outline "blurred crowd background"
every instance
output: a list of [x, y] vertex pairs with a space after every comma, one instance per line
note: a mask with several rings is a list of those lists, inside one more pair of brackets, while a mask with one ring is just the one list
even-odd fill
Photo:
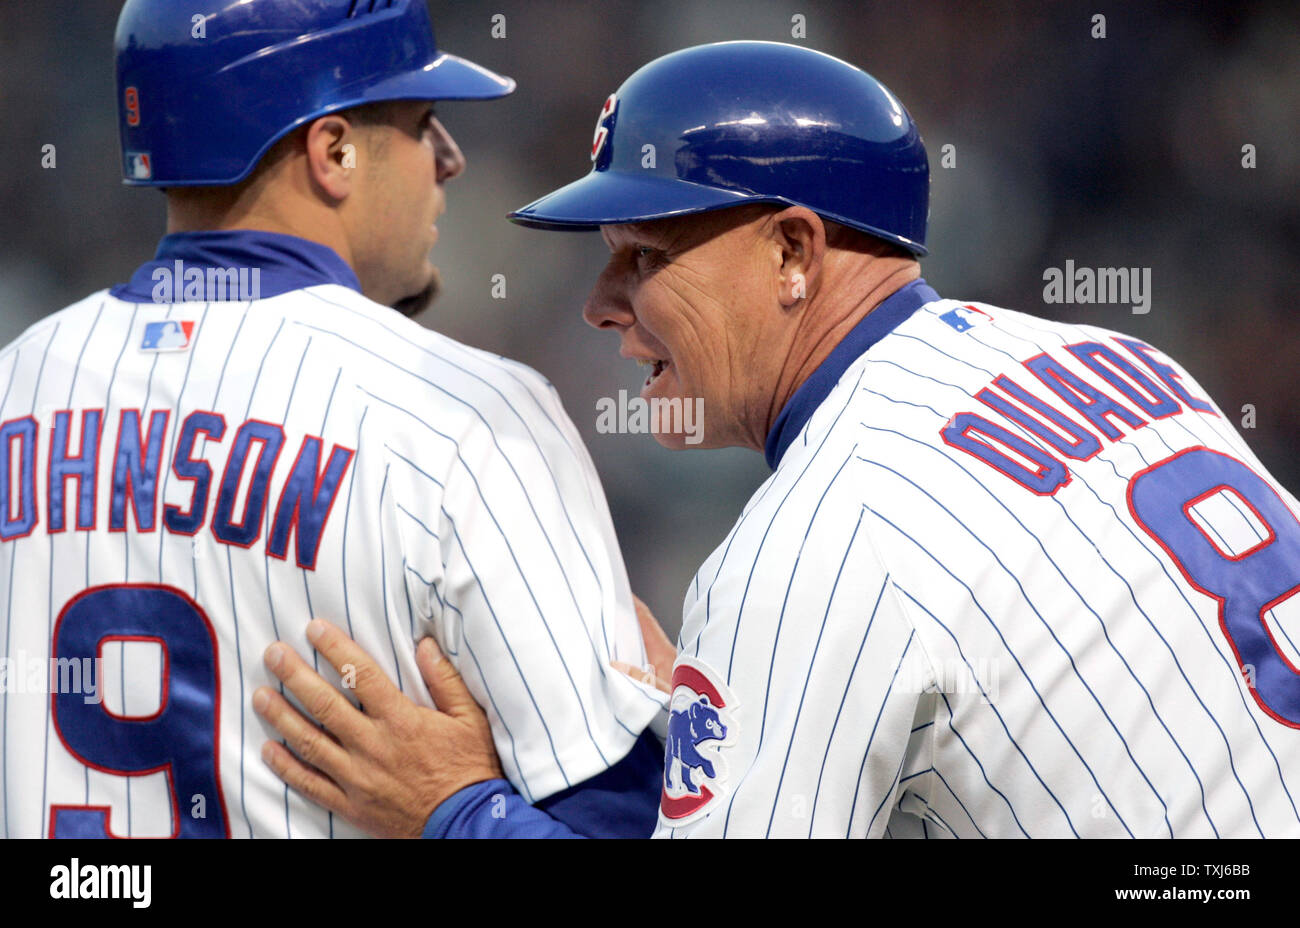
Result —
[[[824, 0], [462, 0], [430, 4], [440, 45], [518, 79], [520, 90], [502, 102], [442, 104], [439, 115], [468, 156], [468, 172], [451, 183], [437, 251], [446, 291], [420, 321], [459, 339], [527, 362], [553, 380], [587, 442], [604, 482], [635, 588], [675, 633], [683, 593], [696, 568], [722, 538], [768, 471], [760, 455], [743, 450], [668, 452], [644, 435], [596, 434], [596, 399], [639, 386], [643, 372], [616, 355], [617, 339], [583, 324], [579, 309], [608, 252], [595, 234], [545, 234], [511, 226], [503, 214], [586, 172], [595, 117], [606, 96], [641, 63], [684, 46], [737, 38], [791, 41], [792, 16], [803, 14], [807, 37], [793, 40], [857, 63], [894, 89], [920, 125], [932, 162], [931, 254], [922, 273], [942, 294], [1125, 331], [1167, 350], [1192, 372], [1240, 428], [1243, 405], [1255, 407], [1255, 426], [1242, 432], [1263, 461], [1291, 491], [1300, 491], [1300, 371], [1295, 360], [1300, 323], [1300, 11], [1294, 3], [828, 2]], [[163, 195], [120, 185], [112, 46], [117, 0], [4, 1], [0, 3], [0, 239], [0, 344], [52, 311], [119, 280], [152, 255], [165, 220]], [[1045, 305], [1043, 271], [1069, 261], [1084, 267], [1151, 267], [1152, 309], [1143, 316], [1116, 305]], [[57, 169], [41, 169], [42, 145], [56, 145]], [[506, 276], [506, 300], [490, 296], [495, 274]], [[1258, 166], [1243, 169], [1243, 145], [1254, 145]], [[493, 14], [505, 16], [505, 38], [491, 36]], [[954, 145], [955, 167], [939, 167], [944, 145]], [[1092, 37], [1096, 13], [1105, 15], [1105, 39]], [[194, 0], [196, 10], [231, 0]]]

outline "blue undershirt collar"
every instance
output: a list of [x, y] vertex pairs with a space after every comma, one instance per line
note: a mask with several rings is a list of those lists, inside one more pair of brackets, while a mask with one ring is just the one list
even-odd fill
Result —
[[[228, 230], [173, 233], [161, 239], [154, 259], [138, 268], [128, 283], [116, 285], [110, 292], [112, 296], [130, 302], [179, 302], [191, 299], [210, 302], [216, 295], [207, 286], [194, 284], [187, 295], [184, 274], [195, 268], [205, 273], [211, 269], [257, 271], [257, 275], [233, 275], [233, 279], [244, 281], [242, 290], [231, 284], [227, 299], [271, 298], [290, 291], [321, 284], [337, 284], [361, 292], [359, 280], [349, 265], [332, 249], [324, 245], [294, 236], [258, 230]], [[249, 294], [247, 284], [256, 280], [256, 293]]]
[[769, 467], [775, 470], [788, 447], [832, 390], [850, 365], [924, 305], [939, 299], [939, 295], [922, 279], [916, 279], [890, 295], [854, 327], [794, 393], [776, 419], [765, 443], [765, 456]]

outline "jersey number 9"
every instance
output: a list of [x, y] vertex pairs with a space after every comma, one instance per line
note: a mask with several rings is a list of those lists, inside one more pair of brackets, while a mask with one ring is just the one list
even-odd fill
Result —
[[[59, 738], [71, 754], [94, 770], [122, 776], [136, 776], [166, 772], [173, 826], [171, 837], [229, 837], [228, 820], [220, 786], [218, 752], [220, 688], [216, 637], [200, 605], [176, 588], [147, 584], [115, 584], [87, 589], [66, 603], [55, 626], [52, 655], [55, 659], [95, 660], [105, 640], [153, 640], [163, 648], [163, 672], [159, 711], [148, 717], [122, 717], [109, 712], [103, 701], [90, 703], [82, 694], [56, 691], [52, 697], [53, 720]], [[51, 837], [102, 838], [114, 836], [107, 806], [51, 806], [50, 833]], [[99, 694], [103, 696], [104, 682], [99, 679]]]

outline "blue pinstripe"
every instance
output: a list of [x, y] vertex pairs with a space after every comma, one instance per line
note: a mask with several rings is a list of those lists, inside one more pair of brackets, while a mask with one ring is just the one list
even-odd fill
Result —
[[[6, 839], [9, 825], [7, 777], [7, 726], [8, 694], [6, 689], [0, 696], [3, 700], [3, 711], [0, 715], [0, 722], [3, 726], [3, 730], [0, 734], [0, 748], [3, 748], [3, 757], [0, 761], [0, 773], [3, 773], [3, 781], [0, 786], [4, 793]], [[45, 347], [33, 390], [31, 416], [35, 413], [40, 386], [48, 353], [62, 322], [55, 324]], [[6, 610], [6, 629], [5, 654], [10, 654], [10, 639], [13, 578], [13, 571], [17, 556], [11, 555], [8, 594], [9, 600]], [[42, 795], [42, 809], [44, 809], [44, 797], [45, 785], [43, 776]], [[41, 826], [43, 836], [48, 835], [44, 821]], [[48, 738], [49, 718], [47, 708], [46, 737]], [[52, 641], [52, 628], [50, 635]]]
[[[497, 394], [522, 425], [538, 454], [555, 490], [555, 497], [574, 540], [594, 578], [599, 582], [599, 575], [573, 522], [567, 505], [547, 456], [542, 453], [540, 445], [527, 419], [523, 417], [497, 386], [476, 373], [427, 348], [411, 342], [389, 329], [390, 334], [410, 344], [418, 350], [439, 360], [481, 382], [493, 392]], [[423, 382], [471, 410], [488, 430], [494, 445], [522, 488], [523, 483], [515, 469], [513, 461], [507, 456], [497, 441], [495, 432], [481, 412], [474, 406], [436, 382], [397, 364], [390, 359], [354, 343], [350, 343], [358, 350], [371, 355], [384, 362]], [[604, 679], [606, 674], [604, 666], [612, 656], [607, 636], [607, 624], [602, 600], [600, 607], [600, 625], [606, 649], [604, 659], [596, 661]], [[570, 581], [562, 559], [558, 555], [551, 543], [549, 536], [543, 531], [561, 574], [577, 609], [576, 599], [573, 595]], [[560, 434], [561, 438], [572, 453], [576, 453], [550, 415], [546, 415], [547, 420]], [[541, 520], [533, 507], [531, 498], [525, 490], [525, 497], [534, 516], [540, 524]], [[358, 315], [355, 311], [345, 306], [340, 306], [344, 311]], [[317, 294], [313, 294], [316, 298], [329, 303]], [[327, 333], [342, 338], [337, 333]], [[381, 323], [380, 328], [388, 328]], [[526, 389], [530, 396], [532, 391]]]
[[[887, 573], [878, 594], [843, 691], [827, 741], [826, 748], [819, 771], [810, 818], [809, 837], [811, 837], [814, 825], [821, 785], [830, 750], [854, 676], [872, 626], [885, 592], [891, 581]], [[855, 537], [857, 529], [861, 525], [862, 515], [861, 511], [855, 529]]]
[[[470, 642], [468, 629], [462, 628], [462, 641], [464, 648], [473, 662], [479, 678], [482, 682], [490, 705], [507, 736], [515, 768], [519, 773], [520, 781], [519, 786], [526, 800], [532, 804], [534, 800], [522, 767], [519, 763], [514, 736], [500, 711], [487, 680], [488, 680]], [[557, 767], [568, 786], [567, 777], [557, 761]], [[554, 746], [552, 742], [552, 750], [554, 755]], [[545, 723], [543, 719], [543, 727], [545, 730]], [[548, 740], [550, 736], [547, 730]]]
[[[336, 372], [322, 417], [319, 433], [323, 438], [326, 433], [326, 428], [343, 367], [339, 367]], [[302, 576], [309, 620], [316, 618], [311, 599], [309, 579], [309, 574], [314, 572], [304, 570], [300, 572]], [[331, 811], [327, 811], [328, 832], [332, 839], [334, 835], [334, 828], [333, 815]], [[314, 670], [319, 673], [319, 653], [313, 648], [311, 653]]]
[[[845, 547], [844, 555], [830, 590], [827, 604], [810, 659], [807, 672], [796, 711], [794, 720], [791, 727], [790, 736], [774, 796], [773, 806], [765, 836], [770, 836], [771, 829], [774, 819], [786, 770], [788, 766], [789, 759], [807, 693], [808, 685], [811, 679], [822, 639], [831, 608], [835, 598], [841, 576], [861, 523], [861, 513], [848, 543]], [[769, 670], [768, 691], [770, 695], [771, 664]], [[759, 744], [761, 749], [762, 733], [760, 732]], [[775, 656], [776, 646], [774, 642], [773, 653], [773, 659]], [[766, 698], [765, 696], [764, 721], [766, 714]], [[826, 751], [829, 752], [829, 740]], [[787, 599], [788, 597], [789, 587], [787, 587]], [[814, 814], [815, 812], [815, 799], [814, 801]], [[811, 528], [811, 520], [808, 528]], [[779, 639], [779, 627], [777, 635]], [[815, 521], [816, 512], [813, 517]], [[795, 568], [797, 571], [797, 561]], [[793, 581], [793, 571], [791, 580]]]
[[[906, 756], [904, 755], [900, 760], [890, 789], [886, 791], [868, 824], [865, 834], [869, 835], [874, 822], [896, 788]], [[850, 825], [846, 831], [846, 838], [851, 836], [852, 820], [852, 813], [850, 813]], [[853, 807], [855, 809], [859, 789], [855, 787], [855, 791]], [[887, 831], [888, 829], [888, 817], [887, 819]]]
[[[1039, 537], [1026, 526], [1003, 502], [999, 497], [990, 490], [969, 471], [966, 467], [949, 455], [936, 448], [889, 429], [878, 429], [868, 426], [863, 426], [874, 431], [887, 432], [912, 441], [921, 446], [930, 449], [955, 465], [1002, 507], [1005, 512], [1016, 522], [1027, 535], [1033, 539], [1049, 562], [1064, 582], [1069, 586], [1086, 610], [1094, 616], [1101, 628], [1106, 641], [1117, 658], [1118, 657], [1133, 680], [1142, 690], [1157, 720], [1188, 765], [1189, 769], [1197, 781], [1201, 793], [1203, 810], [1212, 827], [1214, 826], [1205, 804], [1204, 787], [1190, 760], [1176, 740], [1156, 708], [1149, 692], [1124, 657], [1115, 646], [1104, 621], [1099, 614], [1087, 601], [1052, 557]], [[1125, 749], [1131, 759], [1165, 811], [1165, 821], [1172, 837], [1172, 827], [1168, 821], [1166, 804], [1133, 756], [1127, 742], [1094, 692], [1082, 677], [1072, 657], [1043, 617], [1029, 600], [1018, 580], [1005, 566], [993, 551], [976, 533], [972, 532], [945, 507], [926, 491], [907, 478], [889, 468], [885, 468], [918, 489], [938, 505], [952, 518], [960, 524], [982, 546], [991, 553], [1008, 575], [1015, 581], [1027, 603], [1047, 629], [1053, 638], [1066, 654], [1076, 675], [1088, 690], [1117, 735], [1125, 745]], [[1100, 549], [1078, 525], [1069, 514], [1065, 506], [1053, 496], [1053, 500], [1060, 507], [1061, 511], [1083, 538], [1089, 542], [1098, 551], [1098, 555], [1110, 570], [1128, 586], [1127, 582], [1100, 553]], [[1158, 636], [1159, 632], [1134, 597], [1134, 604]], [[1130, 586], [1129, 590], [1131, 597], [1133, 592]]]
[[[982, 839], [987, 837], [981, 829], [965, 805], [952, 787], [937, 768], [931, 768], [931, 770], [947, 790], [979, 834]], [[956, 837], [956, 831], [952, 832]]]
[[918, 796], [919, 800], [927, 805], [926, 817], [951, 835], [956, 839], [960, 839], [960, 835], [955, 830], [951, 828], [937, 811], [928, 805], [928, 800]]
[[973, 363], [949, 354], [930, 342], [901, 332], [891, 332], [891, 338], [905, 339], [914, 341], [950, 360], [955, 361], [986, 375], [991, 382], [998, 375]]
[[[872, 743], [885, 707], [888, 703], [901, 668], [915, 636], [914, 628], [909, 635], [891, 678], [889, 686], [882, 700], [872, 727], [855, 786], [854, 796], [849, 815], [850, 825], [845, 837], [850, 837], [852, 820], [856, 811], [856, 805]], [[889, 786], [885, 790], [880, 802], [867, 827], [868, 835], [877, 816], [897, 787], [901, 770], [902, 759], [900, 766]]]
[[[1067, 825], [1077, 838], [1078, 834], [1064, 807], [1043, 779], [1018, 743], [1015, 739], [996, 705], [980, 683], [969, 660], [966, 656], [957, 637], [940, 619], [931, 612], [913, 596], [906, 590], [895, 584], [895, 589], [905, 596], [927, 615], [947, 633], [954, 643], [963, 662], [971, 673], [971, 677], [975, 680], [980, 689], [981, 695], [990, 708], [994, 713], [1012, 745], [1025, 761], [1028, 767], [1040, 784], [1057, 805], [1063, 815], [1066, 819]], [[920, 549], [933, 559], [933, 556], [921, 546], [912, 538], [883, 516], [868, 507], [871, 512], [887, 524], [888, 524], [905, 537]], [[972, 600], [978, 609], [987, 616], [987, 615], [974, 598], [972, 593]], [[947, 697], [940, 693], [943, 698], [946, 706], [947, 704]], [[1040, 704], [1043, 704], [1041, 695], [1038, 695]], [[948, 706], [950, 715], [952, 707]], [[1007, 653], [1011, 653], [1009, 647]], [[1069, 738], [1065, 739], [1069, 744]], [[1043, 708], [1046, 710], [1045, 703]], [[959, 584], [962, 581], [958, 580]], [[990, 619], [990, 624], [993, 624]], [[1060, 728], [1058, 723], [1058, 730]], [[974, 756], [972, 751], [972, 757]], [[1028, 680], [1027, 674], [1026, 679]], [[1054, 716], [1053, 721], [1055, 722]], [[1037, 696], [1037, 691], [1035, 690]]]
[[759, 491], [759, 496], [754, 505], [742, 513], [741, 517], [728, 534], [722, 556], [705, 593], [705, 601], [706, 613], [705, 621], [695, 640], [695, 657], [699, 655], [700, 645], [703, 635], [710, 625], [712, 620], [711, 609], [711, 595], [714, 586], [730, 553], [732, 544], [739, 535], [741, 529], [751, 514], [757, 510], [759, 504], [765, 499], [767, 494], [775, 484], [775, 480], [769, 478]]
[[[243, 670], [240, 627], [238, 612], [238, 594], [233, 575], [233, 555], [228, 546], [226, 551], [236, 658], [236, 667], [239, 683], [239, 705], [245, 705], [245, 684]], [[249, 831], [250, 839], [254, 836], [251, 820], [247, 813], [245, 795], [245, 712], [239, 712], [240, 734], [239, 738], [240, 752], [240, 808]], [[250, 415], [252, 403], [265, 363], [283, 326], [283, 320], [271, 339], [262, 358], [249, 393], [249, 398], [245, 414], [245, 420]], [[226, 370], [251, 305], [250, 301], [231, 342], [213, 400], [213, 408], [219, 408], [219, 397]]]
[[[204, 324], [210, 304], [205, 304], [197, 328], [193, 343], [187, 359], [185, 371], [177, 397], [176, 413], [173, 419], [171, 436], [168, 447], [174, 449], [178, 431], [185, 416], [182, 414], [184, 409], [183, 400], [189, 381], [194, 358], [198, 352], [198, 344], [204, 333]], [[158, 582], [162, 583], [164, 578], [163, 563], [163, 549], [167, 534], [160, 525], [158, 544]], [[164, 467], [159, 497], [162, 508], [166, 506], [166, 491], [172, 471], [172, 467]], [[193, 593], [197, 598], [197, 566], [191, 557], [191, 568], [193, 575]]]
[[[845, 402], [824, 434], [816, 452], [810, 457], [798, 475], [791, 483], [785, 494], [775, 508], [756, 550], [737, 611], [737, 617], [734, 625], [733, 638], [727, 672], [727, 682], [730, 686], [734, 664], [735, 650], [748, 594], [757, 564], [778, 515], [802, 479], [808, 472], [843, 413], [847, 409], [852, 396], [851, 390]], [[722, 573], [720, 563], [718, 574]]]
[[[947, 724], [949, 729], [971, 758], [979, 769], [986, 785], [1002, 799], [1011, 815], [1013, 820], [1021, 832], [1022, 836], [1029, 838], [1030, 836], [1019, 819], [1009, 798], [996, 786], [991, 781], [983, 764], [965, 739], [955, 726], [955, 719], [950, 704], [945, 693], [939, 692], [938, 694], [943, 702], [948, 714]], [[1037, 774], [1032, 765], [1018, 746], [1003, 721], [1003, 726], [1008, 738], [1012, 743], [1035, 775], [1037, 778]], [[1042, 784], [1049, 795], [1052, 795], [1050, 791], [1040, 777], [1038, 777], [1040, 784]], [[920, 607], [920, 605], [914, 598], [902, 591], [910, 599]], [[1000, 715], [998, 721], [1002, 721]], [[1067, 817], [1067, 823], [1069, 823], [1068, 814]], [[1070, 829], [1073, 831], [1072, 824]], [[1079, 835], [1075, 832], [1076, 837]], [[1064, 815], [1063, 807], [1062, 811]]]
[[[395, 641], [392, 632], [392, 624], [389, 610], [388, 597], [387, 562], [383, 532], [379, 529], [378, 534], [380, 545], [380, 563], [381, 599], [383, 603], [384, 619], [384, 626], [390, 642], [396, 675], [396, 681], [398, 689], [404, 691], [399, 658]], [[379, 497], [379, 509], [375, 516], [382, 526], [383, 516], [383, 501], [387, 491], [389, 471], [389, 465], [386, 464]]]
[[[94, 319], [78, 353], [71, 378], [65, 407], [71, 409], [76, 384], [86, 349], [89, 344], [104, 309], [105, 301], [101, 301]], [[45, 818], [48, 782], [48, 735], [52, 722], [50, 701], [45, 702], [46, 723], [44, 732], [43, 747], [42, 797], [41, 802], [42, 818]], [[54, 553], [54, 535], [49, 535], [49, 572], [48, 579], [49, 601], [49, 612], [48, 619], [49, 639], [53, 640], [54, 592], [53, 568], [55, 560]], [[108, 401], [106, 397], [103, 419], [100, 424], [100, 439], [107, 425]], [[128, 835], [130, 835], [130, 797], [128, 780]], [[83, 430], [82, 437], [83, 449], [88, 436]], [[89, 572], [89, 558], [87, 557], [86, 571]], [[108, 392], [111, 396], [112, 385], [111, 380]], [[86, 775], [88, 791], [88, 767]], [[89, 539], [89, 533], [87, 533], [87, 546]], [[128, 327], [128, 340], [130, 331]]]
[[[1208, 811], [1203, 784], [1193, 765], [1157, 710], [1149, 691], [1133, 670], [1124, 656], [1115, 646], [1101, 617], [1088, 603], [1050, 555], [1038, 536], [1027, 528], [1021, 520], [994, 494], [963, 465], [953, 457], [942, 453], [939, 449], [933, 449], [962, 470], [978, 485], [988, 493], [1021, 527], [1034, 540], [1061, 577], [1076, 595], [1087, 610], [1097, 619], [1108, 645], [1124, 666], [1134, 681], [1142, 690], [1155, 717], [1187, 764], [1190, 771], [1196, 780], [1200, 791], [1202, 808], [1217, 837], [1218, 832]], [[1053, 497], [1063, 514], [1080, 534], [1097, 552], [1102, 561], [1120, 581], [1124, 583], [1135, 606], [1151, 628], [1164, 643], [1173, 657], [1173, 651], [1145, 611], [1138, 602], [1130, 584], [1101, 553], [1101, 548], [1093, 542], [1090, 536], [1077, 524], [1064, 505], [1057, 499]], [[877, 430], [890, 432], [913, 441], [917, 440], [891, 430]], [[1184, 680], [1195, 696], [1194, 690], [1184, 674]], [[1206, 708], [1211, 720], [1218, 724], [1211, 712]], [[1079, 475], [1080, 481], [1086, 486], [1086, 481]], [[915, 442], [926, 447], [931, 447], [922, 442]], [[1170, 825], [1166, 813], [1166, 825]], [[1157, 795], [1164, 807], [1163, 800]]]
[[[502, 627], [485, 589], [463, 543], [454, 518], [446, 509], [442, 508], [441, 513], [447, 520], [452, 529], [452, 537], [456, 542], [473, 577], [496, 628], [509, 655], [545, 733], [557, 767], [567, 787], [572, 785], [559, 760], [552, 735], [516, 655]], [[462, 627], [462, 639], [468, 648], [469, 629]], [[522, 769], [520, 775], [523, 780]]]
[[[280, 421], [282, 428], [287, 424], [304, 363], [311, 346], [312, 338], [308, 337], [299, 360]], [[270, 554], [264, 551], [264, 571], [269, 613], [275, 640], [280, 638], [275, 612], [273, 595], [270, 580]], [[286, 783], [283, 789], [286, 837], [292, 837], [289, 788]], [[265, 510], [264, 532], [270, 533], [273, 506], [268, 505]], [[277, 679], [276, 684], [282, 696], [284, 695], [284, 684]], [[281, 738], [281, 743], [287, 747], [287, 742]], [[301, 571], [305, 578], [307, 571]]]
[[439, 539], [438, 534], [429, 528], [423, 521], [404, 506], [399, 503], [395, 505], [398, 510], [407, 516], [418, 525], [426, 533], [435, 540]]
[[[1057, 719], [1056, 714], [1049, 709], [1047, 703], [1040, 692], [1030, 674], [1024, 669], [1024, 665], [1019, 657], [1011, 647], [1010, 642], [1006, 641], [1006, 637], [998, 627], [993, 618], [983, 606], [980, 606], [979, 599], [975, 597], [975, 591], [964, 581], [954, 573], [948, 569], [945, 564], [922, 545], [915, 539], [901, 529], [881, 513], [870, 507], [867, 507], [876, 518], [888, 523], [897, 532], [903, 535], [912, 543], [919, 548], [947, 574], [955, 580], [966, 590], [967, 595], [970, 595], [971, 601], [984, 617], [1002, 643], [1002, 645], [1011, 656], [1011, 660], [1014, 660], [1015, 664], [1021, 670], [1021, 674], [1034, 692], [1035, 697], [1039, 700], [1039, 704], [1048, 715], [1049, 719], [1052, 719], [1052, 724], [1055, 725], [1062, 738], [1065, 738], [1065, 742], [1070, 745], [1070, 749], [1083, 765], [1084, 769], [1087, 769], [1089, 778], [1091, 777], [1093, 784], [1097, 787], [1097, 792], [1101, 793], [1101, 797], [1105, 799], [1106, 803], [1114, 813], [1119, 822], [1132, 837], [1132, 832], [1128, 829], [1128, 825], [1123, 817], [1119, 812], [1118, 808], [1115, 808], [1114, 803], [1110, 801], [1110, 797], [1106, 794], [1105, 790], [1101, 788], [1101, 781], [1097, 779], [1097, 775], [1093, 770], [1091, 764], [1089, 764], [1073, 741], [1070, 740], [1070, 735], [1065, 733], [1065, 729]], [[1156, 788], [1151, 784], [1151, 780], [1147, 779], [1147, 773], [1145, 773], [1131, 751], [1128, 747], [1128, 743], [1119, 731], [1109, 714], [1102, 705], [1100, 699], [1097, 699], [1097, 695], [1087, 683], [1079, 672], [1079, 668], [1074, 664], [1074, 655], [1071, 655], [1069, 650], [1066, 649], [1065, 645], [1062, 645], [1061, 640], [1054, 631], [1034, 605], [1026, 593], [1024, 593], [1024, 588], [1016, 575], [1010, 572], [1006, 566], [992, 549], [986, 545], [983, 547], [988, 548], [989, 554], [993, 554], [993, 559], [997, 560], [998, 567], [1001, 567], [1015, 583], [1020, 591], [1028, 607], [1034, 610], [1034, 614], [1048, 631], [1053, 640], [1060, 646], [1063, 653], [1070, 662], [1070, 668], [1074, 670], [1074, 675], [1079, 678], [1079, 682], [1087, 689], [1093, 700], [1101, 710], [1101, 714], [1106, 716], [1106, 721], [1109, 721], [1110, 725], [1121, 742], [1122, 742], [1129, 759], [1134, 763], [1134, 767], [1138, 770], [1143, 780], [1147, 781], [1147, 785], [1151, 786], [1152, 792], [1161, 803], [1161, 807], [1165, 805], [1164, 801], [1156, 792]], [[970, 532], [970, 528], [957, 519], [939, 501], [931, 496], [931, 500], [940, 506], [940, 508], [944, 508], [944, 512], [948, 512], [948, 516], [950, 517], [970, 533], [972, 538], [976, 538], [976, 541], [980, 541], [979, 537], [974, 532]], [[891, 468], [885, 467], [877, 461], [864, 459], [869, 464], [876, 464], [876, 467], [882, 467], [889, 470], [897, 476], [906, 479], [906, 477]], [[974, 676], [974, 671], [972, 671], [970, 676]], [[917, 486], [914, 482], [912, 486]], [[966, 666], [969, 667], [969, 661]], [[918, 491], [921, 488], [917, 487]]]
[[[489, 516], [507, 549], [564, 671], [579, 705], [585, 727], [594, 747], [604, 761], [604, 756], [592, 733], [588, 716], [570, 669], [545, 615], [519, 562], [509, 536], [499, 522], [475, 473], [461, 453], [460, 443], [410, 410], [363, 389], [364, 393], [410, 418], [432, 434], [451, 443], [455, 450], [457, 460], [472, 483], [484, 510]], [[605, 666], [609, 655], [601, 655], [591, 634], [561, 560], [552, 543], [546, 526], [537, 512], [527, 488], [489, 427], [494, 445], [509, 468], [557, 565], [578, 619], [576, 626], [582, 628], [594, 655], [602, 680], [609, 678]], [[611, 711], [611, 716], [617, 724], [631, 735], [638, 736], [624, 721]], [[430, 476], [404, 457], [401, 458], [425, 476]], [[505, 639], [504, 631], [498, 621], [497, 626]], [[644, 699], [653, 699], [638, 689]], [[605, 622], [601, 605], [601, 623]]]
[[[351, 505], [355, 483], [357, 468], [353, 467], [349, 476], [348, 491], [344, 509], [344, 519], [343, 532], [341, 538], [341, 558], [340, 573], [342, 584], [345, 616], [349, 637], [356, 639], [352, 628], [347, 577], [347, 547], [350, 534], [348, 530], [351, 516]], [[362, 437], [365, 421], [369, 412], [368, 406], [363, 410], [358, 422], [356, 438], [356, 447], [363, 448]]]
[[[808, 522], [788, 580], [773, 640], [767, 678], [765, 685], [764, 700], [758, 742], [756, 750], [761, 751], [765, 730], [767, 712], [770, 701], [772, 675], [774, 670], [776, 655], [780, 647], [780, 638], [790, 594], [811, 530], [816, 521], [822, 504], [852, 455], [852, 450], [845, 457], [835, 474], [827, 484]], [[729, 828], [730, 814], [736, 797], [748, 777], [747, 770], [733, 792], [724, 824], [724, 838]], [[790, 744], [793, 740], [794, 729], [792, 728], [787, 749], [786, 761], [788, 761]], [[811, 674], [811, 664], [816, 660], [816, 650], [814, 649], [809, 668], [809, 674]], [[827, 607], [827, 616], [834, 596], [833, 588]], [[775, 815], [775, 801], [772, 816]], [[823, 621], [823, 629], [825, 624], [825, 615]], [[801, 694], [800, 708], [803, 700]], [[777, 792], [779, 797], [779, 782]], [[807, 683], [805, 680], [805, 693]], [[797, 727], [797, 715], [795, 724]], [[771, 824], [769, 820], [769, 832]]]
[[[463, 612], [453, 604], [444, 600], [437, 591], [436, 582], [425, 579], [416, 569], [405, 564], [405, 570], [415, 576], [427, 589], [433, 593], [441, 608], [448, 609], [460, 616], [463, 623]], [[445, 648], [446, 652], [452, 656], [458, 656], [460, 651]]]

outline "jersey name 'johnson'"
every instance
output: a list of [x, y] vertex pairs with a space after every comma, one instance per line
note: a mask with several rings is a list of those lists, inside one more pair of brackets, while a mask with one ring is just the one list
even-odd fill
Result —
[[[43, 521], [47, 533], [96, 530], [99, 497], [108, 498], [108, 531], [126, 531], [129, 510], [135, 531], [146, 533], [162, 527], [172, 534], [194, 535], [207, 525], [218, 542], [246, 548], [258, 543], [269, 506], [271, 530], [265, 540], [265, 553], [284, 560], [295, 532], [297, 566], [314, 570], [322, 534], [355, 450], [335, 443], [325, 458], [322, 439], [308, 434], [297, 441], [292, 467], [272, 482], [280, 456], [291, 443], [282, 424], [250, 419], [231, 429], [222, 413], [198, 409], [185, 414], [168, 465], [163, 465], [163, 449], [173, 409], [152, 409], [143, 428], [139, 409], [123, 409], [116, 423], [105, 426], [103, 408], [56, 411], [48, 425], [29, 415], [0, 424], [0, 447], [10, 451], [0, 458], [0, 542], [28, 535]], [[165, 469], [191, 491], [183, 504], [168, 503], [158, 519], [158, 490]], [[228, 454], [218, 470], [211, 462], [224, 444]], [[46, 453], [44, 469], [37, 465], [40, 453]], [[8, 479], [12, 461], [17, 480]]]

